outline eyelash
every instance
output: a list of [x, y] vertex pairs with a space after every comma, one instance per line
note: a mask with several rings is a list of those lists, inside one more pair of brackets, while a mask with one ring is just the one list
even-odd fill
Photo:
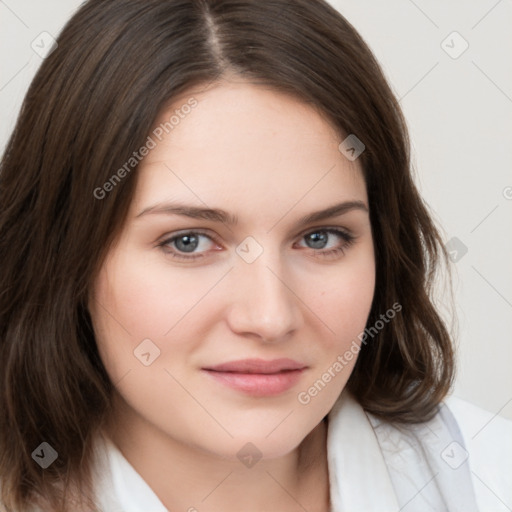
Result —
[[[318, 253], [314, 256], [328, 259], [332, 259], [345, 254], [345, 250], [349, 248], [354, 243], [356, 236], [338, 228], [329, 228], [327, 227], [314, 229], [303, 234], [299, 237], [302, 239], [311, 234], [320, 232], [337, 235], [344, 241], [341, 246], [333, 248], [324, 251], [308, 248], [315, 253]], [[195, 255], [185, 256], [184, 253], [178, 252], [174, 249], [169, 249], [169, 244], [186, 235], [202, 235], [217, 243], [216, 239], [206, 232], [198, 230], [185, 231], [164, 240], [156, 245], [174, 259], [185, 261], [190, 261], [205, 258], [204, 253], [199, 253]]]

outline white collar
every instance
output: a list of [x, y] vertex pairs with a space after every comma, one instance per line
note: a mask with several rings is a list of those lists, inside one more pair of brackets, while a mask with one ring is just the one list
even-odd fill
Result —
[[344, 391], [334, 405], [328, 416], [328, 423], [327, 446], [331, 504], [331, 512], [342, 512], [346, 511], [355, 512], [394, 512], [400, 509], [397, 502], [392, 484], [383, 455], [373, 429], [363, 409], [348, 391]]
[[94, 479], [95, 491], [99, 509], [111, 512], [168, 512], [152, 489], [127, 460], [115, 444], [108, 437], [101, 437], [98, 441], [96, 456], [97, 464]]

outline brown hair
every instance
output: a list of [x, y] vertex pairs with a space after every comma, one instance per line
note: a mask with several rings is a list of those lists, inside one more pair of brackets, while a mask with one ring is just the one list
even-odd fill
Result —
[[[93, 441], [107, 419], [113, 387], [99, 356], [87, 307], [88, 292], [111, 242], [122, 227], [136, 184], [136, 171], [129, 173], [101, 200], [93, 195], [145, 142], [158, 114], [167, 103], [190, 88], [214, 82], [219, 77], [232, 74], [273, 87], [314, 106], [337, 126], [341, 134], [355, 134], [367, 147], [360, 157], [368, 192], [377, 271], [376, 290], [367, 325], [373, 325], [394, 302], [403, 306], [402, 312], [384, 326], [376, 339], [364, 345], [347, 386], [366, 410], [395, 422], [421, 422], [432, 416], [451, 385], [453, 374], [453, 352], [450, 336], [432, 302], [431, 290], [440, 256], [447, 254], [431, 217], [414, 184], [411, 174], [408, 133], [399, 105], [370, 50], [350, 24], [332, 7], [320, 0], [92, 0], [83, 4], [61, 32], [56, 50], [44, 60], [31, 85], [0, 165], [0, 372], [0, 473], [3, 503], [9, 511], [24, 512], [31, 502], [52, 511], [70, 510], [71, 497], [91, 496], [91, 469]], [[59, 451], [59, 458], [45, 470], [35, 463], [30, 454], [44, 441]]]

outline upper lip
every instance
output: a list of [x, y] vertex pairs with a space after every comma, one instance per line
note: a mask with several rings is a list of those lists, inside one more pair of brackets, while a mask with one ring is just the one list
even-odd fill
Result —
[[272, 374], [288, 370], [297, 370], [306, 368], [306, 365], [303, 364], [288, 358], [281, 358], [268, 361], [263, 359], [246, 359], [228, 362], [213, 366], [203, 368], [207, 370], [222, 372], [247, 373]]

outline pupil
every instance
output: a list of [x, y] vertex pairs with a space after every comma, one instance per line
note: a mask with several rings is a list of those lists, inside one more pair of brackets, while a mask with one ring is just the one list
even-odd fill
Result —
[[184, 235], [175, 240], [176, 247], [181, 251], [186, 252], [193, 252], [197, 248], [198, 242], [198, 237], [195, 235]]
[[315, 248], [323, 248], [327, 241], [327, 233], [323, 232], [316, 232], [318, 233], [313, 233], [309, 235], [308, 234], [309, 241], [313, 243], [312, 247]]

